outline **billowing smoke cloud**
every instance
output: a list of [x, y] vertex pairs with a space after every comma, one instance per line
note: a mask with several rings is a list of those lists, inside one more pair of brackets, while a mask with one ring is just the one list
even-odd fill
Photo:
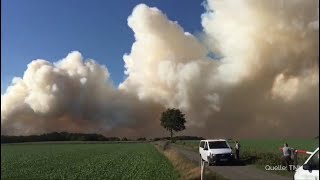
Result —
[[2, 132], [10, 134], [26, 134], [62, 130], [81, 132], [98, 132], [106, 134], [130, 136], [158, 136], [164, 132], [160, 126], [159, 117], [162, 111], [168, 107], [180, 108], [187, 115], [187, 130], [183, 133], [214, 137], [301, 136], [314, 136], [318, 134], [319, 114], [318, 106], [319, 88], [319, 40], [319, 19], [318, 0], [259, 1], [247, 0], [235, 1], [209, 0], [205, 5], [206, 12], [202, 16], [203, 33], [199, 39], [187, 32], [176, 22], [170, 21], [160, 10], [141, 4], [135, 7], [128, 19], [128, 25], [133, 31], [136, 39], [129, 54], [124, 55], [127, 79], [116, 88], [112, 85], [107, 68], [97, 64], [92, 60], [84, 61], [79, 52], [72, 52], [64, 59], [54, 64], [41, 60], [31, 61], [22, 79], [15, 78], [12, 85], [1, 98], [1, 118]]
[[[44, 60], [36, 60], [31, 62], [24, 74], [23, 79], [19, 78], [14, 78], [11, 86], [7, 90], [6, 94], [1, 97], [1, 117], [2, 133], [7, 134], [29, 134], [56, 131], [83, 132], [97, 132], [107, 134], [115, 129], [121, 129], [121, 133], [125, 133], [129, 135], [138, 135], [149, 130], [139, 131], [141, 123], [153, 127], [154, 122], [150, 120], [156, 112], [162, 111], [160, 106], [147, 101], [141, 102], [134, 97], [117, 90], [112, 85], [107, 68], [98, 64], [92, 60], [84, 61], [82, 55], [78, 52], [71, 52], [65, 59], [53, 64]], [[119, 133], [113, 132], [112, 134], [120, 135]]]
[[208, 39], [208, 43], [213, 50], [218, 49], [223, 57], [222, 64], [219, 68], [219, 73], [224, 77], [229, 73], [233, 87], [223, 94], [224, 98], [221, 113], [213, 115], [212, 119], [221, 119], [221, 125], [232, 124], [231, 129], [236, 129], [238, 134], [247, 136], [251, 134], [267, 136], [309, 136], [318, 134], [319, 114], [318, 108], [319, 104], [319, 70], [318, 66], [319, 58], [319, 29], [318, 25], [319, 17], [318, 1], [314, 0], [256, 1], [249, 0], [236, 2], [226, 1], [209, 1], [207, 5], [207, 12], [202, 17], [202, 24]]

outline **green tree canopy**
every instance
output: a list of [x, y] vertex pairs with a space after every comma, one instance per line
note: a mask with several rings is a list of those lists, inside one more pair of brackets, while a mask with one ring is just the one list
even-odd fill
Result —
[[161, 126], [162, 126], [167, 129], [170, 133], [171, 141], [173, 136], [173, 131], [177, 132], [185, 129], [185, 125], [184, 125], [186, 121], [184, 116], [186, 116], [178, 109], [170, 109], [170, 108], [163, 112], [160, 120], [161, 122]]

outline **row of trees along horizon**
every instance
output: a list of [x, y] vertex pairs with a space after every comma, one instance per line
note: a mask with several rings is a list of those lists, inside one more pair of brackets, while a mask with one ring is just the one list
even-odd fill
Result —
[[[100, 134], [93, 133], [93, 134], [78, 133], [60, 132], [53, 132], [39, 135], [19, 136], [15, 136], [1, 135], [1, 143], [10, 143], [27, 142], [50, 141], [144, 141], [148, 140], [144, 137], [142, 137], [135, 139], [130, 139], [125, 137], [121, 138], [117, 137], [106, 137]], [[192, 136], [178, 136], [173, 139], [173, 133], [184, 130], [186, 121], [183, 113], [178, 109], [170, 108], [162, 113], [160, 121], [160, 125], [170, 132], [170, 137], [160, 137], [149, 139], [154, 141], [161, 140], [172, 140], [170, 141], [179, 140], [199, 140], [203, 139], [202, 137]]]
[[[142, 137], [134, 139], [132, 139], [125, 137], [121, 138], [117, 137], [106, 137], [100, 134], [90, 134], [78, 133], [58, 132], [51, 132], [53, 133], [48, 133], [39, 135], [19, 136], [15, 136], [1, 135], [1, 143], [13, 143], [28, 142], [32, 142], [53, 141], [152, 141], [167, 140], [171, 140], [171, 137], [158, 137], [150, 139], [145, 138], [147, 137]], [[177, 136], [173, 138], [175, 139], [173, 140], [199, 140], [203, 139], [202, 137], [192, 136]]]

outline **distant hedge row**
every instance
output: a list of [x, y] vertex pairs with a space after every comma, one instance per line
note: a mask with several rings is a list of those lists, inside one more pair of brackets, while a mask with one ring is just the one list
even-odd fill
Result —
[[[173, 137], [174, 139], [175, 140], [201, 140], [205, 139], [203, 137], [191, 136], [177, 136]], [[171, 138], [169, 137], [158, 137], [153, 139], [154, 141], [165, 140], [171, 140]]]
[[88, 134], [78, 133], [58, 132], [55, 132], [51, 133], [38, 135], [22, 136], [11, 136], [1, 135], [1, 143], [11, 143], [26, 142], [30, 142], [49, 141], [120, 141], [120, 138], [116, 137], [106, 137], [102, 135], [98, 134]]
[[[1, 143], [12, 143], [27, 142], [31, 142], [52, 141], [132, 141], [132, 139], [129, 139], [125, 137], [121, 138], [121, 139], [117, 137], [106, 137], [100, 134], [90, 134], [78, 133], [58, 132], [54, 132], [52, 133], [48, 133], [39, 135], [21, 136], [13, 136], [1, 135]], [[199, 140], [203, 139], [202, 137], [190, 136], [177, 136], [176, 135], [175, 140]], [[158, 138], [150, 139], [151, 140], [155, 141], [162, 140], [170, 140], [170, 137], [156, 137]], [[141, 137], [134, 140], [138, 141], [144, 141], [148, 140], [144, 137]]]

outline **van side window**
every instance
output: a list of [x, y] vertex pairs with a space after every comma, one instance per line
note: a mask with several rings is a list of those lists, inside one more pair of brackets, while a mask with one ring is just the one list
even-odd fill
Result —
[[205, 142], [203, 141], [200, 142], [200, 147], [203, 148], [204, 148], [204, 146]]
[[309, 164], [312, 168], [314, 170], [319, 170], [319, 150], [318, 152], [314, 154], [312, 158], [311, 158], [307, 164]]

